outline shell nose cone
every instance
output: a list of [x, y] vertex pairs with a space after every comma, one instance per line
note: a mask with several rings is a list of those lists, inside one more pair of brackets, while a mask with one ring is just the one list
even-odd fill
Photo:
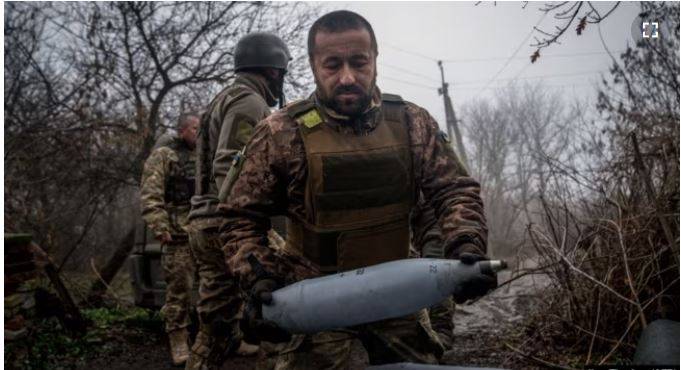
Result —
[[497, 272], [503, 270], [507, 268], [507, 264], [505, 261], [501, 260], [490, 260], [488, 261], [484, 261], [480, 262], [480, 266], [481, 272], [485, 273], [492, 272]]
[[508, 267], [506, 262], [503, 260], [492, 260], [491, 262], [490, 260], [491, 266], [491, 267], [495, 272], [498, 271], [506, 269]]

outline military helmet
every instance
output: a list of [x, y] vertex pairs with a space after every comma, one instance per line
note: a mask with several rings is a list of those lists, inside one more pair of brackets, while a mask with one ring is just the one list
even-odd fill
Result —
[[256, 67], [268, 67], [286, 70], [289, 61], [291, 57], [287, 47], [283, 40], [277, 36], [269, 33], [259, 32], [251, 33], [241, 38], [236, 45], [234, 56], [235, 72], [245, 68]]

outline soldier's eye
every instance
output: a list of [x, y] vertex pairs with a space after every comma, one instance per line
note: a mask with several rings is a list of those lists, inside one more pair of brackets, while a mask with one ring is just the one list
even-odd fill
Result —
[[367, 65], [368, 63], [367, 61], [361, 60], [354, 60], [351, 62], [351, 66], [355, 68], [361, 68]]

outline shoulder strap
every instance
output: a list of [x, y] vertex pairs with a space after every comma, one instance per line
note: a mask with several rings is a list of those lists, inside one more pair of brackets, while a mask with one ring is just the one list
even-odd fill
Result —
[[319, 124], [324, 122], [316, 108], [314, 102], [310, 99], [305, 99], [293, 103], [286, 107], [286, 112], [289, 117], [298, 123], [298, 127], [304, 127], [311, 129]]
[[382, 101], [382, 105], [381, 109], [383, 113], [384, 119], [390, 121], [405, 122], [406, 120], [405, 114], [404, 112], [405, 102], [399, 95], [384, 93], [383, 92], [381, 97]]
[[289, 117], [294, 119], [298, 116], [311, 110], [315, 108], [313, 101], [309, 99], [303, 99], [294, 102], [286, 106], [286, 112]]
[[383, 102], [404, 104], [404, 101], [401, 96], [395, 94], [383, 93], [382, 92], [381, 98]]

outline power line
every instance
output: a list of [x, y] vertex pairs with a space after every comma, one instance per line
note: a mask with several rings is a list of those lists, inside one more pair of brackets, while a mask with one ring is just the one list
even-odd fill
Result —
[[547, 16], [548, 12], [545, 12], [532, 29], [518, 46], [513, 53], [504, 64], [500, 70], [491, 78], [485, 87], [484, 87], [477, 93], [474, 95], [478, 96], [503, 72], [510, 63], [512, 59], [516, 57], [517, 54], [529, 39], [534, 31], [544, 19]]
[[[444, 63], [460, 63], [479, 62], [494, 61], [505, 60], [509, 59], [516, 60], [528, 59], [531, 57], [523, 56], [509, 58], [505, 57], [474, 58], [454, 59], [449, 59], [441, 61]], [[595, 55], [608, 54], [608, 52], [593, 52], [571, 53], [541, 55], [539, 59], [548, 58], [556, 58], [573, 57], [590, 56]], [[621, 53], [625, 50], [621, 50], [620, 51], [616, 51], [613, 53]]]
[[[498, 79], [495, 81], [507, 81], [512, 82], [516, 80], [527, 80], [545, 78], [554, 78], [574, 76], [598, 74], [605, 71], [589, 71], [570, 73], [537, 75], [533, 76], [517, 77], [529, 66], [525, 66], [515, 77], [509, 78]], [[384, 75], [380, 75], [381, 78], [415, 87], [431, 90], [437, 90], [438, 87], [426, 85], [418, 82], [402, 79]], [[473, 80], [457, 83], [457, 86], [449, 87], [455, 90], [476, 90], [475, 86], [467, 87], [458, 87], [462, 85], [477, 85], [488, 82], [488, 80]], [[505, 86], [509, 84], [503, 84], [505, 85], [489, 86], [496, 88]], [[563, 84], [566, 86], [571, 86], [576, 84]], [[564, 85], [550, 85], [555, 87]], [[578, 84], [575, 86], [580, 86], [583, 84]]]
[[377, 63], [381, 66], [386, 67], [405, 73], [425, 79], [426, 79], [432, 82], [440, 82], [435, 79], [431, 78], [431, 77], [424, 74], [418, 73], [408, 69], [384, 63]]
[[523, 74], [532, 64], [529, 60], [526, 65], [519, 71], [515, 74], [509, 82], [509, 84], [512, 83], [519, 78], [519, 76]]
[[[460, 63], [481, 62], [507, 60], [517, 60], [528, 59], [531, 57], [525, 56], [515, 56], [513, 55], [510, 57], [505, 56], [480, 58], [465, 58], [443, 59], [442, 63]], [[563, 53], [540, 55], [540, 59], [551, 58], [581, 57], [597, 55], [610, 54], [606, 51], [593, 51], [589, 52]], [[385, 45], [395, 50], [431, 61], [437, 62], [437, 59], [426, 55], [401, 48], [383, 42], [382, 45]], [[615, 54], [624, 52], [627, 50], [618, 50], [609, 52]], [[528, 39], [526, 38], [523, 43]], [[532, 31], [530, 33], [531, 36]]]
[[[602, 73], [607, 71], [600, 70], [594, 71], [588, 71], [569, 73], [556, 73], [550, 74], [529, 76], [523, 77], [517, 77], [529, 66], [525, 66], [515, 77], [498, 79], [495, 81], [503, 81], [524, 80], [529, 79], [548, 78], [552, 78], [572, 76], [589, 75]], [[488, 80], [471, 80], [469, 81], [458, 82], [457, 85], [471, 85], [480, 84]]]
[[[526, 80], [546, 78], [547, 79], [564, 77], [588, 75], [593, 75], [605, 72], [607, 72], [602, 70], [588, 71], [565, 73], [557, 73], [538, 75], [519, 77], [532, 63], [528, 63], [525, 67], [518, 72], [515, 77], [496, 79], [496, 81], [507, 81], [511, 82], [517, 80]], [[389, 80], [413, 86], [431, 90], [437, 90], [439, 87], [424, 84], [419, 82], [387, 76], [382, 74], [379, 77]], [[462, 90], [456, 86], [465, 85], [479, 85], [490, 82], [487, 80], [471, 80], [467, 81], [458, 82], [455, 87], [449, 87], [459, 90]], [[464, 88], [467, 89], [474, 89], [474, 87]]]
[[383, 75], [380, 75], [380, 77], [389, 80], [401, 83], [410, 85], [411, 86], [418, 87], [430, 90], [435, 90], [435, 91], [439, 88], [431, 86], [430, 86], [415, 82], [411, 81], [404, 80], [387, 76]]
[[384, 45], [397, 51], [398, 51], [415, 56], [434, 62], [437, 62], [437, 59], [420, 53], [404, 49], [384, 42], [382, 42], [381, 45]]
[[[560, 84], [542, 85], [542, 87], [551, 88], [561, 88], [578, 87], [593, 86], [593, 83], [586, 83], [572, 84], [566, 83], [568, 84]], [[478, 89], [475, 87], [453, 87], [452, 90], [457, 91], [472, 91]], [[508, 84], [504, 84], [502, 85], [495, 85], [489, 87], [494, 89], [503, 88], [508, 86]]]

